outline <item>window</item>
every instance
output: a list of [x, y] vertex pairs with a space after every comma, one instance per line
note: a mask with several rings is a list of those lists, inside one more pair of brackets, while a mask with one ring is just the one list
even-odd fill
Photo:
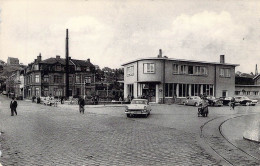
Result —
[[57, 71], [61, 71], [61, 65], [56, 65], [56, 69]]
[[39, 96], [40, 92], [39, 88], [35, 88], [35, 96]]
[[58, 75], [54, 75], [54, 83], [62, 83], [62, 76]]
[[230, 77], [230, 69], [228, 68], [221, 68], [220, 71], [220, 76], [223, 77]]
[[181, 65], [180, 68], [180, 74], [186, 74], [187, 73], [186, 70], [186, 65]]
[[49, 76], [48, 75], [44, 75], [43, 80], [43, 82], [49, 82]]
[[188, 66], [188, 74], [193, 74], [193, 66]]
[[254, 95], [259, 95], [259, 92], [258, 91], [254, 91]]
[[37, 64], [35, 65], [34, 66], [34, 70], [39, 70], [39, 65]]
[[134, 66], [131, 66], [127, 67], [127, 76], [133, 76], [134, 74]]
[[39, 75], [35, 75], [35, 82], [38, 83], [39, 83]]
[[235, 95], [240, 95], [240, 91], [235, 91]]
[[203, 75], [207, 75], [207, 68], [205, 67], [201, 67], [200, 74]]
[[173, 64], [173, 72], [174, 74], [178, 74], [179, 72], [179, 65], [177, 64]]
[[230, 77], [230, 69], [225, 69], [225, 77]]
[[81, 69], [81, 67], [77, 66], [76, 69], [76, 71], [80, 71]]
[[81, 81], [80, 75], [76, 75], [76, 83], [80, 83]]
[[87, 76], [89, 77], [85, 77], [85, 83], [91, 83], [91, 77]]
[[248, 91], [247, 90], [246, 95], [250, 95], [250, 91]]
[[69, 76], [69, 83], [72, 84], [72, 76]]
[[220, 76], [224, 77], [224, 69], [220, 69]]
[[86, 71], [90, 71], [90, 67], [86, 67]]
[[144, 73], [155, 73], [155, 70], [154, 63], [144, 63]]

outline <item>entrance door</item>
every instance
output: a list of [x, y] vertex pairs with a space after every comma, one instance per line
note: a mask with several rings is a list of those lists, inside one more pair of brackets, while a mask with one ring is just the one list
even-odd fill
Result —
[[228, 95], [228, 91], [227, 90], [223, 90], [222, 93], [222, 97], [227, 97]]
[[156, 102], [156, 84], [152, 83], [147, 83], [144, 87], [142, 93], [143, 97], [144, 95], [146, 99], [147, 98], [149, 102]]

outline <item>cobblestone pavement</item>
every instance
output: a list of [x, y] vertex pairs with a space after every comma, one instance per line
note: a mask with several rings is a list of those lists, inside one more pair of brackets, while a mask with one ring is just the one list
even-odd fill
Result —
[[[227, 107], [210, 109], [210, 116], [207, 118], [196, 117], [197, 108], [192, 107], [173, 105], [155, 105], [149, 118], [126, 118], [123, 107], [107, 107], [97, 108], [87, 107], [84, 115], [79, 113], [76, 106], [60, 105], [57, 107], [46, 106], [24, 101], [19, 101], [18, 112], [18, 116], [11, 117], [9, 107], [10, 100], [4, 97], [0, 96], [0, 131], [4, 132], [0, 135], [0, 148], [2, 155], [0, 162], [4, 165], [223, 165], [223, 160], [214, 153], [200, 138], [200, 127], [209, 120], [225, 116], [230, 116], [237, 113], [234, 111], [230, 111]], [[208, 134], [219, 133], [214, 130]]]

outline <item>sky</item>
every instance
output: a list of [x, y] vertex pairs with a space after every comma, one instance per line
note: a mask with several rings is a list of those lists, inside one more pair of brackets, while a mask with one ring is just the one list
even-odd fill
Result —
[[225, 63], [240, 64], [235, 71], [248, 72], [254, 72], [257, 63], [260, 71], [260, 0], [254, 0], [144, 0], [140, 1], [134, 0], [124, 0], [126, 1], [114, 0], [109, 1], [101, 0], [44, 0], [0, 0], [0, 59], [6, 62], [8, 57], [14, 57], [19, 58], [20, 63], [27, 64], [33, 62], [40, 52], [43, 60], [58, 55], [65, 58], [65, 47], [66, 29], [69, 29], [69, 54], [74, 59], [86, 60], [89, 58], [92, 63], [101, 67], [120, 68], [123, 63], [140, 58], [151, 57], [156, 57], [161, 48], [164, 56], [172, 58], [204, 61], [215, 62], [219, 62], [220, 55], [225, 55]]

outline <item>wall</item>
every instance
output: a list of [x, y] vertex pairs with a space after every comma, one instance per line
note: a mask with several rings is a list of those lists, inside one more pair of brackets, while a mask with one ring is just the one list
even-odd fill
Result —
[[[235, 68], [236, 67], [232, 66], [216, 65], [216, 94], [215, 92], [216, 97], [222, 97], [222, 92], [223, 90], [227, 90], [228, 91], [228, 95], [226, 96], [234, 96], [235, 88]], [[226, 78], [224, 77], [220, 77], [220, 68], [228, 68], [232, 69], [230, 71], [230, 77]]]

